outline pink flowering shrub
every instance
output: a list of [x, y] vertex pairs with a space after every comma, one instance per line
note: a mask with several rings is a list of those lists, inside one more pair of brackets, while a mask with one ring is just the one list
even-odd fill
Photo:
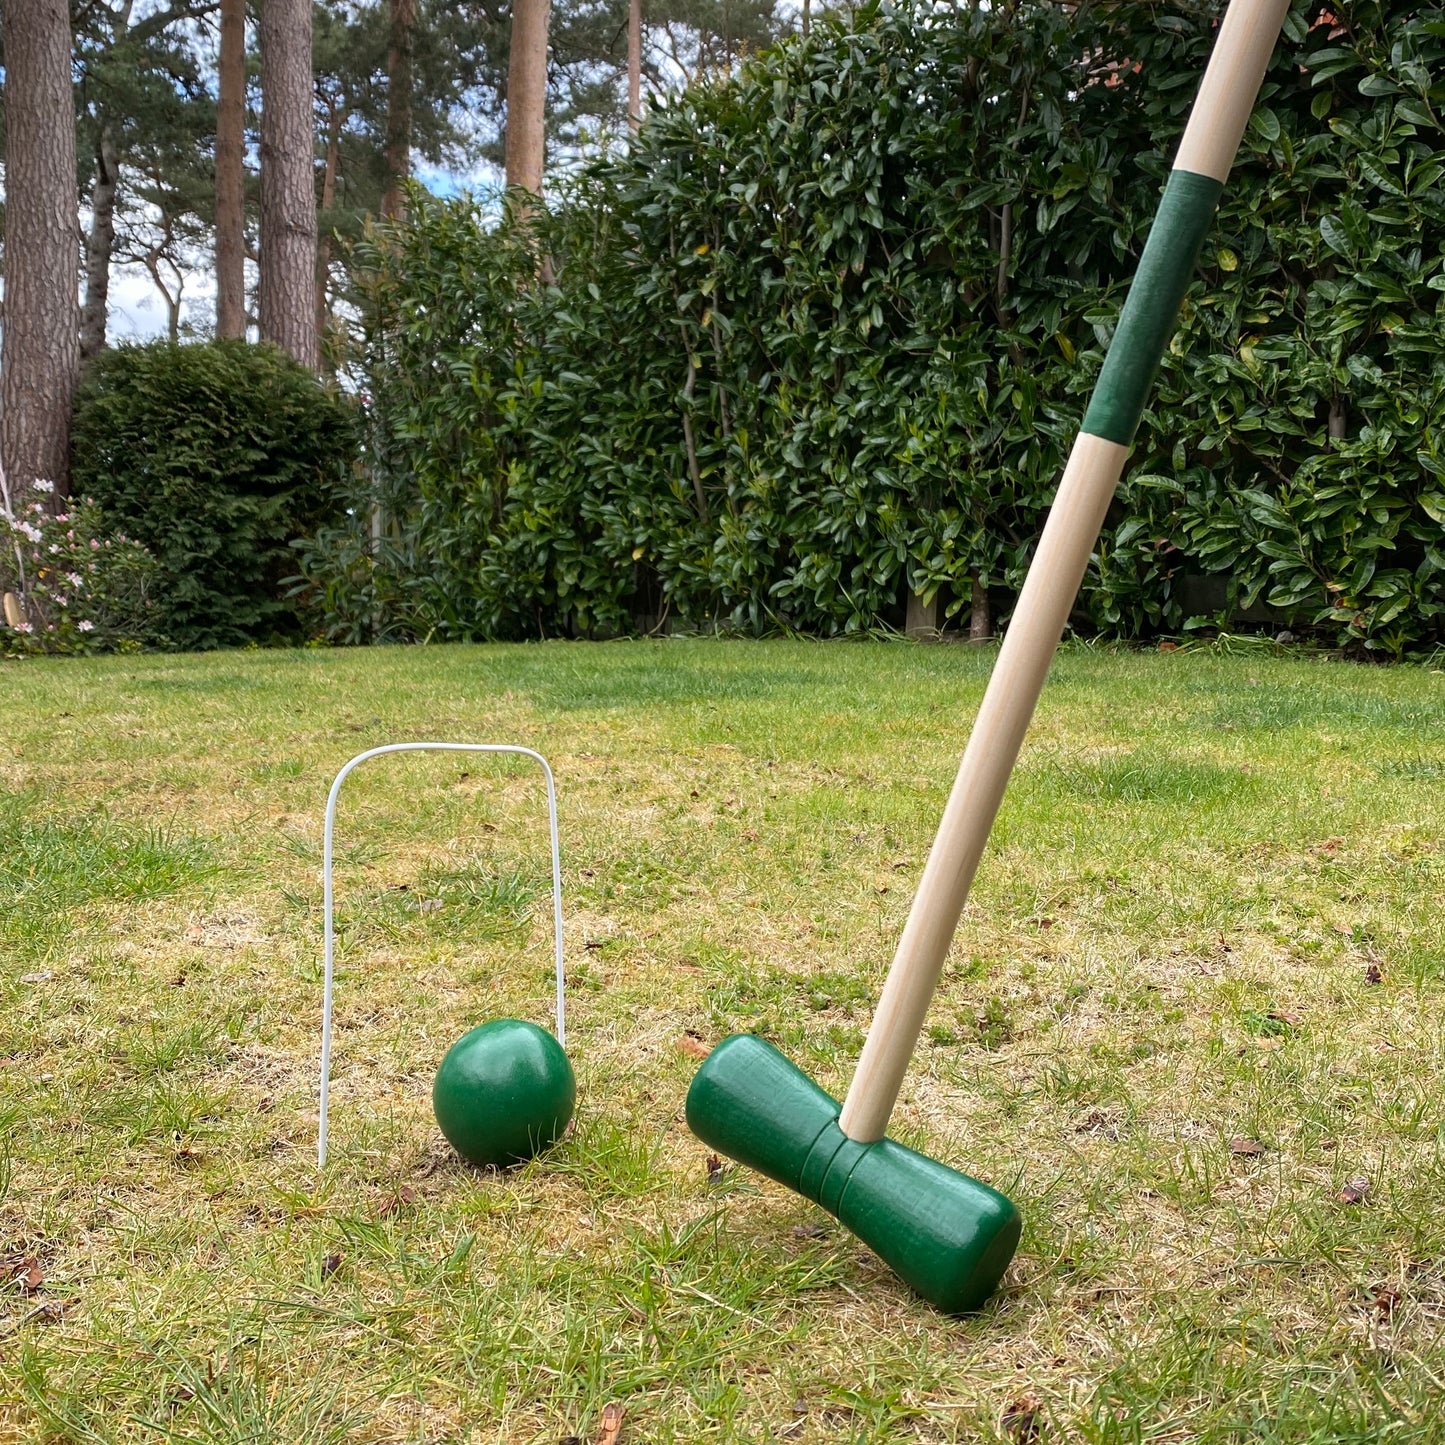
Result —
[[[86, 498], [68, 504], [68, 509], [53, 515], [42, 501], [32, 501], [16, 513], [0, 505], [0, 588], [18, 594], [23, 615], [17, 626], [0, 614], [0, 652], [78, 653], [136, 649], [161, 642], [155, 631], [149, 594], [156, 569], [155, 559], [141, 545], [122, 535], [108, 534], [95, 503]], [[53, 490], [48, 482], [35, 484], [41, 493]]]

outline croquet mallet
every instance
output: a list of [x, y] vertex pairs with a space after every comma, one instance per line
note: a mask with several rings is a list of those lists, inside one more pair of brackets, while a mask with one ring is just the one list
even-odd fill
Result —
[[949, 1314], [977, 1308], [992, 1294], [1013, 1254], [1021, 1231], [1021, 1214], [1006, 1196], [884, 1135], [975, 872], [1130, 446], [1287, 11], [1289, 0], [1232, 0], [1224, 19], [1143, 254], [986, 691], [845, 1102], [842, 1107], [770, 1045], [752, 1034], [727, 1037], [703, 1062], [689, 1090], [686, 1111], [691, 1130], [707, 1144], [817, 1202], [847, 1226], [922, 1297]]

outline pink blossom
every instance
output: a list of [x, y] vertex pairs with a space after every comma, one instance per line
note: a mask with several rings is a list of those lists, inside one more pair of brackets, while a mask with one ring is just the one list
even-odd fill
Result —
[[100, 541], [95, 538], [90, 538], [90, 546], [92, 550], [99, 550], [101, 545]]

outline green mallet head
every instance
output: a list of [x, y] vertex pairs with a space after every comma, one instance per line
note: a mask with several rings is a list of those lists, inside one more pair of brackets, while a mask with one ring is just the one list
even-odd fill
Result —
[[565, 1052], [552, 1034], [529, 1022], [506, 1019], [491, 1021], [468, 1032], [449, 1049], [438, 1070], [433, 1089], [434, 1112], [444, 1135], [462, 1156], [476, 1165], [500, 1167], [525, 1160], [550, 1145], [571, 1120], [575, 1102], [575, 1076]]
[[685, 1110], [690, 1128], [703, 1142], [813, 1200], [838, 1218], [923, 1298], [949, 1314], [977, 1309], [993, 1291], [1014, 1253], [1021, 1229], [1020, 1213], [1006, 1197], [988, 1186], [889, 1139], [864, 1144], [848, 1139], [837, 1125], [841, 1106], [768, 1043], [752, 1034], [726, 1038], [703, 1063], [690, 1086]]

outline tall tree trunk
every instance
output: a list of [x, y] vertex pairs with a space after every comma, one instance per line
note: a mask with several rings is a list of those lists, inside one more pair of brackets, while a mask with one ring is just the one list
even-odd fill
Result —
[[[324, 221], [334, 207], [340, 155], [339, 144], [342, 111], [339, 103], [333, 98], [328, 98], [327, 141], [323, 173], [320, 213]], [[316, 308], [318, 343], [324, 342], [327, 332], [329, 317], [329, 274], [332, 232], [327, 224], [319, 236], [316, 275]]]
[[545, 149], [545, 113], [550, 0], [513, 0], [507, 94], [507, 112], [505, 146], [505, 176], [507, 188], [518, 188], [540, 197]]
[[801, 36], [805, 39], [809, 38], [811, 25], [810, 0], [802, 0], [801, 15]]
[[53, 481], [60, 497], [68, 491], [70, 419], [79, 369], [79, 325], [78, 272], [80, 237], [76, 191], [75, 113], [72, 92], [70, 19], [66, 0], [7, 0], [0, 14], [5, 57], [6, 185], [6, 232], [4, 240], [5, 311], [0, 369], [0, 453], [13, 504], [25, 504], [37, 479]]
[[246, 68], [245, 59], [245, 0], [221, 0], [215, 176], [215, 264], [217, 288], [215, 331], [218, 338], [244, 338], [246, 330], [244, 257], [245, 253], [244, 169]]
[[261, 339], [276, 342], [304, 365], [315, 371], [319, 362], [314, 293], [317, 252], [317, 213], [313, 171], [312, 70], [312, 0], [263, 0], [260, 25], [263, 106], [260, 149], [261, 189], [259, 316]]
[[104, 349], [106, 342], [109, 278], [114, 239], [114, 216], [119, 167], [118, 156], [108, 122], [102, 120], [97, 139], [95, 161], [96, 168], [91, 197], [92, 218], [86, 253], [86, 295], [81, 315], [79, 349], [82, 366], [89, 363]]
[[631, 131], [635, 135], [640, 126], [641, 110], [641, 35], [642, 25], [641, 0], [629, 0], [628, 43], [628, 120]]
[[990, 600], [988, 590], [976, 572], [971, 574], [971, 587], [969, 636], [971, 642], [980, 643], [990, 640], [993, 632]]
[[413, 91], [413, 49], [417, 10], [416, 0], [391, 0], [386, 129], [386, 160], [388, 180], [381, 207], [383, 217], [397, 218], [404, 215], [405, 206], [402, 185], [411, 175], [412, 107]]
[[938, 633], [938, 605], [936, 596], [925, 604], [921, 596], [910, 589], [907, 596], [905, 622], [905, 636], [922, 640], [936, 640]]

